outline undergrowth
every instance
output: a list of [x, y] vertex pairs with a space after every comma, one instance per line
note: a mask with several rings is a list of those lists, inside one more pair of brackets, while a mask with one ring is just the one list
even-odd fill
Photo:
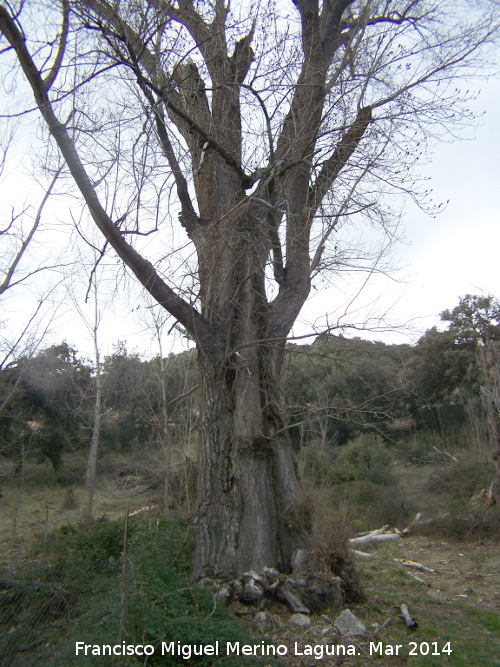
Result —
[[[3, 573], [0, 603], [0, 664], [13, 666], [46, 665], [50, 667], [65, 667], [69, 665], [110, 665], [110, 657], [74, 655], [76, 642], [99, 646], [118, 644], [120, 629], [123, 561], [123, 522], [99, 522], [85, 530], [63, 530], [49, 536], [35, 551], [33, 561], [14, 573]], [[248, 631], [222, 604], [215, 604], [212, 593], [190, 583], [190, 552], [186, 524], [181, 521], [161, 521], [151, 531], [140, 522], [131, 520], [129, 536], [122, 639], [128, 644], [147, 644], [155, 646], [155, 654], [146, 660], [149, 666], [188, 664], [208, 667], [225, 655], [226, 642], [255, 643]], [[220, 657], [191, 657], [188, 662], [182, 655], [161, 656], [161, 643], [214, 644], [218, 639], [220, 647]], [[144, 663], [144, 658], [128, 657], [112, 659], [114, 667], [130, 667]], [[249, 667], [274, 664], [271, 659], [244, 658]], [[235, 667], [241, 662], [241, 657], [224, 657], [224, 665]]]

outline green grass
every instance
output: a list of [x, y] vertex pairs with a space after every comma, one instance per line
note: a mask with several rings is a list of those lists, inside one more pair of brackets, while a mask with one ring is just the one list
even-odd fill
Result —
[[[436, 587], [443, 593], [446, 587], [429, 577], [433, 583], [432, 588], [426, 588], [410, 579], [405, 570], [392, 560], [392, 556], [400, 555], [393, 546], [379, 551], [380, 558], [370, 561], [364, 568], [363, 576], [368, 596], [368, 603], [357, 605], [353, 610], [358, 617], [380, 625], [389, 617], [392, 621], [375, 640], [391, 646], [402, 645], [399, 656], [373, 656], [377, 664], [390, 665], [406, 664], [415, 667], [441, 667], [448, 665], [482, 667], [500, 665], [500, 616], [490, 609], [483, 609], [476, 593], [471, 593], [470, 588], [461, 588], [470, 596], [466, 601], [455, 594], [446, 593], [442, 599], [435, 599]], [[418, 629], [409, 630], [400, 617], [399, 605], [404, 602], [409, 606], [411, 613], [418, 622]], [[449, 577], [450, 587], [457, 591], [462, 580], [460, 572], [448, 573], [441, 575]], [[420, 644], [424, 653], [428, 643], [431, 654], [434, 649], [433, 642], [437, 642], [437, 649], [441, 654], [436, 656], [420, 654]], [[410, 655], [410, 642], [417, 642], [416, 655]], [[442, 653], [441, 648], [450, 642], [451, 654]]]
[[[33, 562], [20, 569], [12, 580], [14, 585], [0, 601], [0, 664], [16, 666], [42, 665], [53, 667], [111, 665], [109, 656], [75, 656], [75, 644], [80, 641], [90, 645], [115, 645], [118, 641], [120, 627], [123, 561], [121, 555], [123, 547], [123, 522], [97, 522], [89, 530], [63, 531], [49, 536], [42, 555], [41, 548], [35, 549]], [[190, 557], [186, 525], [181, 521], [161, 521], [155, 530], [149, 531], [142, 521], [131, 521], [128, 546], [126, 596], [126, 611], [124, 616], [123, 639], [129, 644], [151, 644], [157, 649], [147, 662], [148, 666], [186, 664], [208, 667], [217, 659], [207, 656], [187, 659], [177, 655], [161, 656], [161, 642], [188, 644], [213, 644], [219, 639], [222, 657], [227, 641], [245, 644], [256, 642], [241, 622], [222, 604], [214, 604], [213, 592], [191, 585], [189, 579]], [[114, 667], [130, 667], [144, 664], [144, 658], [133, 657], [117, 658], [113, 662]], [[275, 664], [269, 657], [264, 660], [245, 657], [247, 667]], [[241, 657], [224, 658], [224, 666], [235, 667], [241, 663]]]

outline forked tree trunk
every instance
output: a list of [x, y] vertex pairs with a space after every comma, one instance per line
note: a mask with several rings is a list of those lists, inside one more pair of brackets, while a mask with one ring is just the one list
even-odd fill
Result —
[[[285, 340], [275, 341], [269, 330], [269, 306], [264, 287], [266, 262], [268, 247], [259, 219], [248, 213], [232, 220], [232, 235], [214, 235], [210, 229], [197, 237], [203, 313], [215, 323], [222, 322], [224, 334], [220, 346], [209, 352], [199, 347], [201, 459], [197, 516], [194, 525], [194, 577], [209, 575], [230, 576], [251, 568], [274, 567], [285, 571], [289, 569], [293, 549], [300, 544], [302, 532], [298, 516], [301, 503], [301, 493], [297, 478], [294, 459], [283, 416], [280, 378]], [[302, 305], [304, 296], [297, 290], [297, 310]]]
[[[201, 393], [201, 469], [198, 512], [194, 525], [194, 576], [211, 575], [230, 576], [250, 568], [275, 567], [285, 571], [289, 569], [293, 549], [300, 544], [302, 529], [298, 511], [302, 503], [291, 447], [279, 413], [279, 396], [273, 396], [261, 389], [269, 382], [261, 376], [270, 373], [268, 352], [255, 346], [241, 351], [242, 358], [236, 368], [228, 364], [217, 364], [200, 355]], [[254, 356], [253, 363], [246, 364], [243, 359]]]

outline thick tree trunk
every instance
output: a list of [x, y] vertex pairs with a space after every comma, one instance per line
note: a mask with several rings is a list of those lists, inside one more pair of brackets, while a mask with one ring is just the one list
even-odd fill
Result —
[[200, 354], [201, 394], [201, 465], [198, 513], [193, 527], [195, 548], [193, 576], [213, 575], [231, 576], [251, 568], [276, 567], [283, 571], [289, 570], [292, 551], [301, 541], [302, 528], [299, 516], [301, 497], [291, 447], [279, 413], [279, 396], [270, 396], [267, 374], [270, 370], [269, 351], [257, 346], [241, 350], [239, 363], [215, 363]]
[[208, 352], [199, 347], [199, 364], [201, 391], [201, 458], [198, 511], [194, 527], [194, 577], [209, 575], [231, 576], [250, 568], [275, 567], [283, 571], [289, 570], [293, 549], [300, 544], [301, 534], [300, 518], [301, 494], [296, 474], [295, 464], [283, 417], [280, 381], [284, 344], [269, 339], [270, 309], [264, 287], [266, 262], [269, 252], [269, 243], [260, 217], [247, 211], [245, 215], [235, 217], [229, 224], [232, 234], [216, 235], [209, 229], [197, 238], [203, 312], [216, 326], [220, 322], [226, 338], [219, 348]]

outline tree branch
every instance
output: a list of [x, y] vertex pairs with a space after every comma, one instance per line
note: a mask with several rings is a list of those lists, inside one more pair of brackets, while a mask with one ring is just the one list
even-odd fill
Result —
[[314, 217], [318, 207], [342, 169], [346, 164], [358, 146], [372, 119], [372, 114], [371, 107], [364, 107], [359, 110], [355, 120], [346, 133], [342, 136], [333, 153], [329, 159], [325, 161], [319, 174], [314, 184], [310, 189], [308, 200], [308, 205], [311, 217]]
[[61, 31], [57, 53], [53, 64], [48, 74], [45, 78], [44, 81], [47, 91], [51, 88], [59, 72], [62, 62], [67, 42], [69, 27], [69, 13], [70, 9], [68, 0], [62, 0], [63, 17]]
[[54, 112], [43, 80], [31, 57], [22, 34], [5, 7], [0, 4], [0, 30], [14, 49], [22, 69], [32, 89], [38, 108], [58, 146], [80, 191], [83, 196], [96, 225], [123, 261], [129, 267], [155, 300], [177, 319], [189, 332], [197, 342], [201, 349], [209, 353], [218, 345], [218, 333], [195, 308], [180, 297], [161, 279], [151, 263], [143, 258], [124, 238], [102, 206], [82, 163], [72, 140], [65, 127], [58, 119]]
[[0, 296], [7, 291], [11, 285], [12, 278], [39, 225], [44, 206], [50, 196], [52, 190], [61, 172], [62, 168], [60, 168], [56, 173], [49, 186], [44, 196], [36, 214], [34, 223], [26, 238], [23, 242], [19, 251], [15, 257], [7, 271], [6, 275], [3, 281], [0, 285]]

